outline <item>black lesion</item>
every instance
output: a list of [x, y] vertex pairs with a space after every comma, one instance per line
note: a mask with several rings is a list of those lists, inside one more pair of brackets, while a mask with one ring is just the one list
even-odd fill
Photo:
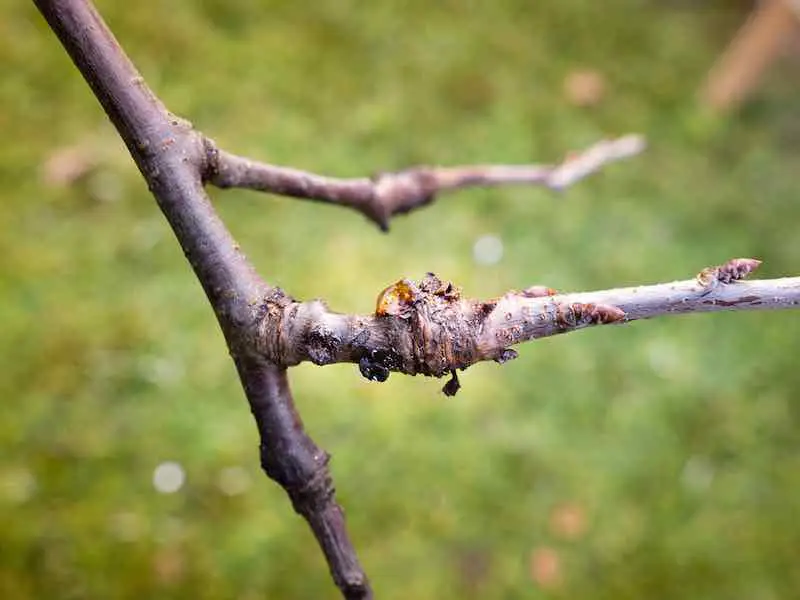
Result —
[[389, 369], [384, 366], [379, 362], [375, 362], [366, 355], [359, 360], [359, 369], [363, 377], [371, 381], [383, 382], [387, 380], [390, 373]]
[[442, 391], [447, 397], [455, 396], [461, 387], [460, 381], [459, 381], [456, 370], [450, 370], [451, 377], [445, 385], [443, 386]]
[[363, 377], [371, 381], [383, 382], [387, 380], [391, 371], [400, 367], [399, 358], [396, 354], [378, 349], [368, 351], [359, 359], [359, 369]]
[[326, 365], [335, 362], [338, 349], [341, 343], [340, 338], [330, 331], [322, 327], [318, 327], [309, 331], [304, 340], [306, 344], [309, 358], [315, 365]]

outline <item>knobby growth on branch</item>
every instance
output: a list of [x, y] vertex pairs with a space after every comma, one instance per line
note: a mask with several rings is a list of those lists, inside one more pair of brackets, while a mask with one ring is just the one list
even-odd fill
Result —
[[261, 352], [272, 362], [289, 367], [307, 360], [319, 365], [341, 362], [357, 363], [363, 376], [371, 380], [385, 381], [391, 371], [440, 377], [450, 373], [452, 378], [443, 389], [445, 395], [454, 395], [458, 388], [457, 372], [477, 362], [488, 360], [504, 363], [518, 356], [510, 346], [531, 340], [604, 324], [617, 324], [664, 315], [697, 312], [790, 308], [800, 304], [800, 278], [742, 282], [761, 262], [753, 259], [732, 259], [722, 265], [704, 269], [693, 279], [662, 284], [579, 293], [561, 294], [550, 288], [535, 286], [486, 300], [464, 298], [458, 288], [430, 273], [418, 282], [402, 279], [379, 294], [374, 315], [344, 315], [330, 312], [321, 301], [297, 303], [276, 289], [267, 299], [260, 332]]
[[338, 179], [253, 161], [227, 152], [165, 108], [133, 66], [89, 0], [34, 0], [121, 136], [182, 247], [215, 312], [259, 430], [261, 464], [267, 475], [286, 490], [296, 511], [306, 519], [326, 557], [333, 579], [346, 599], [372, 598], [372, 590], [349, 538], [328, 468], [329, 455], [307, 435], [294, 405], [286, 374], [287, 368], [307, 360], [319, 365], [341, 362], [356, 363], [364, 378], [385, 382], [391, 371], [449, 378], [442, 391], [453, 396], [460, 386], [456, 372], [482, 360], [505, 362], [517, 356], [511, 346], [529, 340], [602, 324], [618, 324], [657, 316], [701, 311], [792, 308], [800, 303], [800, 278], [741, 282], [760, 263], [752, 259], [734, 259], [718, 267], [706, 269], [689, 281], [564, 295], [538, 285], [483, 301], [464, 297], [456, 285], [429, 273], [419, 281], [402, 279], [379, 294], [374, 314], [360, 316], [331, 313], [322, 301], [300, 302], [262, 280], [250, 265], [212, 207], [203, 186], [240, 187], [349, 207], [358, 211], [386, 231], [391, 217], [427, 205], [441, 193], [471, 186], [526, 184], [562, 189], [608, 163], [641, 152], [645, 143], [634, 134], [604, 141], [555, 165], [434, 167], [419, 167], [362, 178]]

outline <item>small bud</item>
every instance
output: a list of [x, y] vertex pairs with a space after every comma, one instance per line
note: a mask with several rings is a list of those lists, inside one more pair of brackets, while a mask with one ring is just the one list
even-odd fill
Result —
[[713, 289], [720, 284], [728, 284], [745, 278], [760, 266], [761, 262], [757, 259], [743, 258], [732, 259], [721, 265], [716, 267], [709, 267], [702, 270], [696, 277], [699, 284], [703, 287], [709, 290]]

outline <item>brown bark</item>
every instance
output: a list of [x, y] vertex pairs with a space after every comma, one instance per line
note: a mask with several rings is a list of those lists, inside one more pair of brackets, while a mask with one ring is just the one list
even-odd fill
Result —
[[220, 324], [259, 430], [261, 463], [266, 473], [286, 490], [296, 510], [307, 520], [326, 557], [335, 582], [346, 599], [372, 598], [372, 591], [347, 534], [342, 510], [336, 503], [326, 454], [308, 437], [296, 412], [284, 369], [268, 362], [256, 351], [254, 342], [260, 317], [258, 308], [272, 289], [254, 271], [215, 212], [203, 188], [202, 174], [208, 169], [205, 139], [187, 122], [170, 114], [141, 78], [89, 0], [35, 0], [36, 5], [54, 31], [122, 137], [160, 207], [171, 226], [207, 296]]
[[700, 273], [695, 279], [667, 284], [576, 294], [557, 294], [548, 288], [534, 287], [486, 300], [464, 298], [456, 286], [429, 273], [418, 282], [403, 279], [385, 290], [378, 298], [374, 314], [360, 316], [332, 313], [322, 301], [298, 302], [259, 278], [213, 209], [204, 189], [204, 183], [252, 188], [356, 208], [385, 229], [391, 216], [424, 205], [438, 192], [474, 185], [525, 183], [561, 189], [612, 161], [639, 152], [644, 145], [638, 135], [605, 141], [557, 165], [442, 167], [421, 167], [371, 178], [340, 180], [252, 161], [220, 150], [189, 123], [170, 114], [145, 83], [88, 0], [35, 0], [36, 4], [82, 74], [120, 134], [181, 245], [216, 314], [259, 431], [261, 466], [288, 494], [296, 511], [307, 520], [328, 562], [334, 581], [346, 599], [372, 598], [372, 591], [349, 538], [328, 467], [329, 455], [308, 436], [293, 403], [285, 369], [306, 360], [321, 365], [337, 362], [355, 362], [365, 378], [384, 382], [392, 371], [450, 378], [443, 388], [445, 395], [454, 395], [460, 386], [456, 372], [482, 360], [508, 361], [516, 356], [511, 344], [595, 325], [617, 323], [667, 314], [728, 309], [791, 308], [800, 304], [800, 278], [754, 282], [740, 282], [759, 262], [740, 258]]
[[524, 165], [478, 165], [447, 167], [419, 166], [396, 172], [380, 173], [370, 178], [365, 177], [345, 179], [322, 176], [292, 168], [281, 167], [251, 160], [217, 149], [212, 140], [206, 140], [209, 159], [204, 179], [221, 188], [245, 188], [349, 207], [361, 213], [380, 227], [384, 231], [388, 231], [390, 219], [396, 215], [406, 213], [429, 204], [441, 193], [474, 186], [523, 185], [537, 185], [559, 190], [571, 185], [609, 163], [641, 153], [645, 146], [644, 138], [631, 134], [619, 138], [598, 142], [583, 152], [572, 154], [559, 164]]

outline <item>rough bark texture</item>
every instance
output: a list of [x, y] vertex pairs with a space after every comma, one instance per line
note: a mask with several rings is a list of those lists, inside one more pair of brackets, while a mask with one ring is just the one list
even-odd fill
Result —
[[[578, 293], [562, 294], [548, 288], [536, 286], [488, 300], [464, 298], [456, 286], [429, 273], [418, 283], [404, 279], [387, 288], [378, 297], [373, 315], [349, 315], [330, 312], [322, 301], [297, 302], [276, 290], [266, 299], [259, 338], [261, 354], [276, 363], [291, 367], [306, 360], [321, 365], [344, 362], [357, 363], [364, 378], [384, 382], [392, 371], [413, 375], [441, 377], [481, 361], [493, 360], [503, 364], [517, 356], [511, 345], [603, 324], [617, 324], [659, 316], [727, 310], [757, 310], [794, 308], [800, 305], [800, 278], [752, 281], [741, 281], [761, 264], [755, 259], [733, 259], [721, 265], [704, 269], [693, 279], [662, 284]], [[451, 389], [447, 383], [443, 391], [449, 396]]]

